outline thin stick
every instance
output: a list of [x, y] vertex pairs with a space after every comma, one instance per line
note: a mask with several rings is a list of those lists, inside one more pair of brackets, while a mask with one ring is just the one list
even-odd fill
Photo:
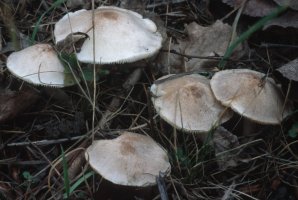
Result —
[[85, 135], [81, 135], [83, 136], [77, 136], [69, 138], [63, 138], [52, 140], [47, 140], [31, 141], [20, 142], [10, 143], [5, 146], [12, 147], [20, 146], [37, 145], [35, 146], [45, 145], [58, 144], [71, 141], [77, 140], [82, 138], [86, 138], [87, 136]]

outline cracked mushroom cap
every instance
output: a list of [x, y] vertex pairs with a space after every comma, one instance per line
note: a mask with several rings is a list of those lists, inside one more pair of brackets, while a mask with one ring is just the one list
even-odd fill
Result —
[[45, 44], [37, 44], [16, 52], [10, 54], [7, 60], [7, 67], [10, 72], [17, 77], [23, 80], [32, 84], [37, 85], [55, 87], [63, 87], [73, 85], [74, 81], [71, 73], [65, 72], [65, 69], [51, 45]]
[[148, 136], [127, 132], [125, 132], [116, 138], [109, 140], [100, 140], [94, 141], [92, 145], [89, 146], [85, 154], [86, 159], [94, 170], [107, 180], [117, 185], [134, 186], [144, 187], [156, 184], [156, 176], [158, 176], [160, 172], [165, 173], [169, 173], [171, 168], [167, 154], [164, 149], [159, 146], [155, 141]]
[[216, 98], [224, 105], [233, 108], [231, 109], [243, 116], [248, 118], [258, 123], [265, 124], [279, 124], [285, 116], [286, 117], [290, 112], [290, 108], [287, 103], [284, 109], [284, 98], [280, 89], [276, 84], [273, 79], [269, 78], [264, 74], [259, 72], [247, 69], [234, 69], [230, 70], [224, 70], [216, 73], [211, 80], [211, 88]]
[[[95, 63], [102, 64], [121, 63], [132, 62], [150, 57], [151, 56], [158, 52], [162, 45], [162, 38], [159, 32], [157, 32], [157, 27], [151, 20], [145, 19], [139, 14], [135, 12], [115, 7], [109, 7], [103, 6], [94, 10], [95, 34]], [[75, 12], [71, 12], [66, 15], [56, 23], [54, 32], [56, 43], [63, 41], [66, 37], [72, 33], [79, 32], [85, 33], [89, 36], [82, 45], [81, 51], [76, 54], [79, 61], [87, 63], [93, 63], [93, 40], [92, 17], [92, 10], [80, 10]]]
[[192, 74], [190, 75], [171, 75], [165, 76], [159, 79], [151, 86], [152, 100], [154, 106], [158, 114], [167, 122], [176, 128], [188, 132], [199, 132], [204, 133], [209, 131], [212, 127], [225, 122], [232, 116], [232, 112], [220, 104], [215, 98], [212, 93], [208, 79], [198, 74]]

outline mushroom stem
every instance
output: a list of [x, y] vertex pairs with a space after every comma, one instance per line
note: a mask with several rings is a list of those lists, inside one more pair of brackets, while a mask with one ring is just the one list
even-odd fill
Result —
[[244, 136], [248, 136], [252, 134], [254, 131], [256, 127], [256, 123], [251, 120], [244, 118], [243, 118], [242, 133]]

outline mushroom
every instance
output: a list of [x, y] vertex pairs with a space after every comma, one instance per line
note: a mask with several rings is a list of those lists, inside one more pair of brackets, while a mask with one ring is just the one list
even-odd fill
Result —
[[73, 85], [75, 82], [71, 73], [66, 71], [63, 65], [59, 59], [55, 51], [51, 45], [47, 44], [37, 44], [26, 48], [20, 51], [10, 54], [7, 60], [7, 67], [10, 72], [17, 77], [23, 80], [32, 84], [46, 86], [57, 87], [61, 88], [66, 86]]
[[170, 172], [170, 163], [167, 154], [164, 149], [159, 146], [154, 140], [147, 136], [129, 132], [125, 132], [115, 139], [109, 140], [100, 140], [94, 141], [92, 145], [88, 147], [85, 155], [86, 159], [94, 170], [98, 173], [105, 179], [115, 184], [125, 186], [134, 186], [143, 187], [157, 184], [156, 183], [156, 178], [159, 174], [161, 172], [166, 174]]
[[[69, 35], [73, 33], [80, 32], [87, 34], [89, 38], [85, 40], [81, 48], [80, 52], [77, 52], [77, 57], [79, 61], [87, 63], [93, 63], [93, 53], [95, 52], [95, 63], [100, 64], [123, 63], [128, 62], [132, 62], [146, 58], [151, 56], [158, 52], [162, 45], [162, 38], [155, 24], [151, 20], [142, 18], [140, 14], [128, 10], [110, 6], [111, 7], [103, 6], [94, 10], [94, 33], [95, 38], [93, 40], [92, 17], [92, 10], [80, 10], [75, 12], [71, 12], [66, 15], [56, 23], [54, 32], [56, 43], [62, 42]], [[93, 41], [95, 45], [95, 51], [93, 48]]]
[[211, 80], [211, 87], [216, 99], [220, 101], [225, 106], [231, 107], [231, 109], [243, 116], [261, 124], [279, 124], [290, 112], [290, 105], [285, 103], [284, 98], [280, 89], [276, 84], [274, 80], [259, 72], [247, 69], [234, 69], [230, 70], [224, 70], [216, 73]]
[[197, 132], [206, 133], [214, 126], [226, 122], [232, 115], [231, 111], [220, 104], [215, 98], [212, 93], [208, 79], [198, 74], [192, 74], [190, 75], [169, 75], [162, 77], [156, 81], [154, 83], [151, 87], [152, 99], [153, 104], [158, 114], [167, 122], [176, 128], [188, 132]]

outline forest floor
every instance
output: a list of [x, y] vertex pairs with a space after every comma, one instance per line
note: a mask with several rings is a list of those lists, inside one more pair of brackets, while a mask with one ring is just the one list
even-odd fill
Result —
[[[297, 99], [298, 61], [290, 62], [298, 58], [298, 12], [295, 4], [273, 21], [268, 21], [242, 39], [223, 67], [219, 65], [229, 46], [264, 17], [270, 15], [278, 6], [279, 0], [239, 1], [237, 5], [231, 0], [172, 0], [168, 1], [156, 0], [109, 0], [103, 1], [95, 0], [95, 8], [102, 5], [120, 7], [133, 10], [154, 21], [164, 40], [163, 46], [157, 56], [138, 63], [97, 66], [98, 76], [95, 90], [92, 78], [93, 64], [81, 64], [82, 68], [90, 69], [91, 76], [82, 84], [61, 88], [46, 87], [29, 84], [12, 75], [6, 64], [8, 55], [37, 43], [46, 43], [55, 46], [54, 29], [55, 23], [66, 14], [81, 9], [92, 9], [92, 1], [84, 0], [55, 1], [51, 0], [12, 0], [1, 0], [0, 5], [0, 169], [0, 199], [178, 199], [194, 200], [199, 199], [268, 199], [273, 200], [298, 199], [298, 132]], [[265, 74], [279, 84], [286, 101], [292, 105], [291, 114], [277, 125], [264, 125], [253, 122], [235, 113], [231, 119], [221, 125], [226, 129], [220, 139], [215, 139], [213, 130], [206, 133], [185, 132], [170, 125], [158, 115], [151, 100], [150, 86], [159, 78], [168, 74], [199, 73], [210, 79], [216, 72], [225, 69], [251, 69]], [[99, 140], [115, 138], [124, 131], [127, 131], [150, 136], [167, 151], [171, 167], [170, 174], [157, 176], [157, 185], [142, 188], [118, 186], [105, 180], [90, 167], [84, 156], [86, 150], [93, 140]], [[292, 66], [282, 71], [277, 70], [288, 63]]]

